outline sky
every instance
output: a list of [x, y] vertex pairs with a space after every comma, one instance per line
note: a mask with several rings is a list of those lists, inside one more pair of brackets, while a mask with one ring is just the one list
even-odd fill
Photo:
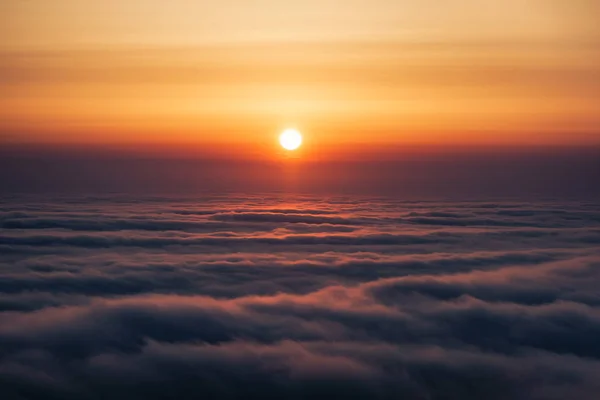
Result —
[[204, 155], [261, 159], [277, 157], [275, 138], [284, 128], [294, 127], [304, 132], [304, 153], [333, 158], [337, 154], [354, 154], [368, 148], [376, 154], [386, 149], [419, 146], [600, 146], [600, 32], [596, 16], [600, 11], [597, 0], [470, 1], [308, 0], [302, 2], [273, 0], [175, 1], [147, 1], [29, 0], [0, 3], [0, 141], [6, 145], [68, 146], [105, 146], [175, 152], [196, 150]]
[[[0, 0], [0, 391], [3, 400], [325, 399], [490, 400], [597, 400], [600, 389], [600, 25], [600, 1], [594, 0], [178, 0]], [[277, 138], [287, 128], [304, 134], [301, 148], [284, 151]]]

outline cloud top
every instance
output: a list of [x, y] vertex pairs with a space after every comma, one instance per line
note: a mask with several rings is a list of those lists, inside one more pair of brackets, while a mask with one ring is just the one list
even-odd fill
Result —
[[249, 197], [199, 201], [164, 199], [102, 201], [92, 198], [70, 201], [16, 202], [5, 198], [0, 213], [0, 390], [11, 399], [94, 399], [233, 398], [285, 398], [532, 399], [595, 398], [600, 383], [600, 296], [598, 290], [600, 259], [600, 206], [591, 203], [547, 202], [403, 202], [381, 199], [339, 199], [299, 198], [291, 208], [288, 203]]

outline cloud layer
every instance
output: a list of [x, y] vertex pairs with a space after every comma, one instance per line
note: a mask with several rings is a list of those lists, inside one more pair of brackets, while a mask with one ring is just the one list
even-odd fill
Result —
[[332, 398], [485, 399], [595, 399], [600, 387], [600, 249], [600, 205], [591, 203], [557, 202], [398, 202], [382, 198], [234, 197], [224, 198], [187, 199], [149, 198], [141, 202], [128, 199], [67, 198], [38, 201], [3, 200], [0, 215], [0, 390], [7, 399]]

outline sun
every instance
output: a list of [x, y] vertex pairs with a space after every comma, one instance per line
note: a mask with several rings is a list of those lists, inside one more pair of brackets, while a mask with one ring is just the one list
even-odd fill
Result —
[[279, 141], [281, 145], [284, 149], [292, 151], [297, 149], [301, 146], [302, 142], [302, 134], [298, 130], [294, 129], [286, 129], [281, 133], [279, 137]]

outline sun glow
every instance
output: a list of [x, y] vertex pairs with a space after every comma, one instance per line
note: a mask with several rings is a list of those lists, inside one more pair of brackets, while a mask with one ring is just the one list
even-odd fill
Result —
[[302, 135], [298, 130], [294, 129], [287, 129], [283, 131], [279, 137], [279, 141], [282, 147], [287, 150], [296, 150], [301, 146], [302, 142]]

